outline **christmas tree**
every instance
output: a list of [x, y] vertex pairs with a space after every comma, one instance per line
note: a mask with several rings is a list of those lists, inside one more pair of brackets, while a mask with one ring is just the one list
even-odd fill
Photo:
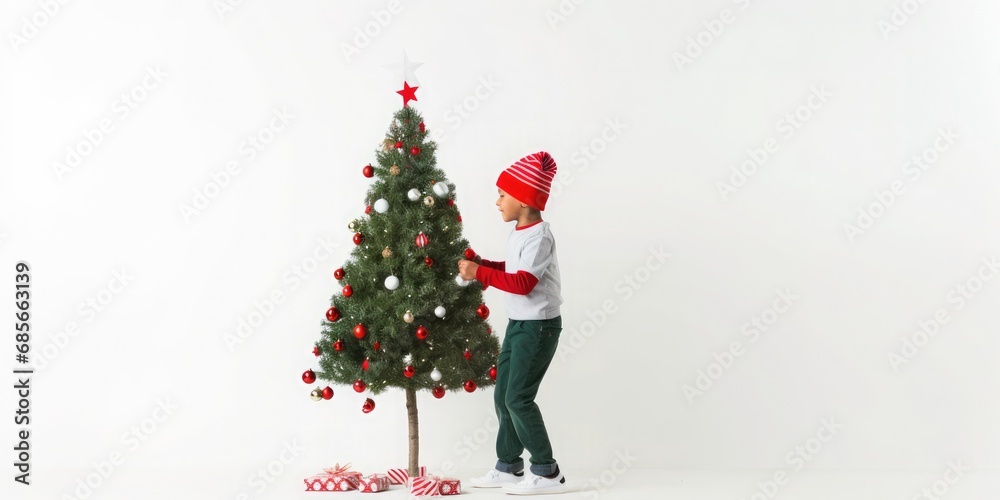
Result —
[[[462, 224], [453, 187], [435, 163], [436, 144], [430, 140], [420, 114], [407, 104], [415, 87], [404, 86], [404, 107], [396, 112], [385, 139], [376, 152], [376, 165], [363, 166], [362, 175], [375, 179], [365, 197], [365, 213], [349, 223], [355, 246], [348, 261], [333, 272], [343, 290], [333, 295], [314, 354], [319, 357], [320, 372], [306, 371], [302, 379], [311, 384], [318, 378], [378, 395], [391, 388], [401, 388], [405, 394], [409, 428], [409, 474], [416, 477], [419, 464], [419, 439], [416, 391], [426, 390], [439, 400], [449, 391], [475, 392], [476, 388], [494, 385], [499, 344], [486, 321], [490, 311], [482, 301], [482, 288], [459, 277], [457, 261], [476, 257], [461, 233]], [[313, 390], [313, 400], [332, 399], [333, 391], [329, 387]], [[376, 402], [368, 397], [361, 411], [372, 412]]]

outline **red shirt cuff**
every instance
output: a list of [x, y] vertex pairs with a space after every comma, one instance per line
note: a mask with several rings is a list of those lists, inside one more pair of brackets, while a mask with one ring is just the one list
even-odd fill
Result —
[[505, 261], [490, 261], [485, 259], [481, 259], [480, 265], [485, 266], [492, 269], [497, 269], [505, 272]]

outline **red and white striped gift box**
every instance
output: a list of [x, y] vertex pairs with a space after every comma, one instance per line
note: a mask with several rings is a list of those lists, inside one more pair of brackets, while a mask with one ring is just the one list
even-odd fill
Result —
[[[408, 468], [396, 468], [387, 470], [387, 473], [390, 483], [399, 485], [406, 484], [409, 478], [408, 473]], [[423, 477], [426, 473], [426, 466], [420, 466], [418, 474]]]
[[420, 477], [413, 478], [410, 488], [410, 493], [412, 497], [434, 496], [440, 496], [439, 483], [435, 476], [422, 476]]
[[461, 493], [461, 489], [460, 480], [452, 478], [445, 478], [432, 475], [427, 475], [413, 478], [410, 491], [412, 497], [452, 495], [457, 495]]
[[388, 490], [390, 483], [387, 475], [373, 474], [369, 476], [360, 478], [359, 491], [363, 493], [376, 493]]

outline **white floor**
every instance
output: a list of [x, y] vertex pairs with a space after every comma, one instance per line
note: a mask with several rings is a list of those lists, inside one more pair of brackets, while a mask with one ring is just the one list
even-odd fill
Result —
[[[780, 486], [773, 482], [775, 470], [664, 470], [632, 469], [616, 476], [609, 471], [580, 471], [567, 478], [572, 491], [558, 498], [615, 499], [714, 500], [718, 499], [747, 500], [794, 499], [823, 500], [829, 499], [864, 500], [914, 499], [925, 488], [932, 488], [935, 482], [943, 478], [943, 471], [864, 471], [860, 470], [828, 471], [803, 470], [788, 476]], [[931, 489], [931, 498], [991, 500], [1000, 498], [1000, 470], [968, 472], [951, 486], [943, 481], [938, 485], [939, 496]], [[492, 491], [469, 488], [465, 491], [481, 498], [509, 499], [513, 496]]]
[[[900, 470], [878, 471], [854, 470], [802, 470], [793, 473], [779, 486], [771, 481], [776, 470], [670, 470], [626, 469], [617, 474], [609, 470], [565, 470], [571, 492], [542, 498], [696, 500], [770, 500], [774, 499], [817, 500], [910, 500], [916, 498], [958, 500], [1000, 500], [1000, 470], [970, 470], [951, 484], [946, 483], [943, 470]], [[409, 498], [407, 490], [399, 485], [377, 497], [356, 492], [330, 493], [305, 492], [300, 472], [287, 470], [267, 483], [247, 484], [247, 471], [223, 470], [162, 470], [134, 469], [118, 471], [92, 491], [79, 490], [90, 500], [120, 499], [165, 500], [247, 500], [270, 499], [365, 498], [400, 499]], [[65, 469], [33, 472], [33, 485], [25, 487], [8, 483], [0, 490], [0, 498], [15, 500], [64, 500], [85, 498], [77, 493], [79, 473]], [[463, 480], [463, 495], [486, 499], [512, 499], [500, 490], [469, 488], [465, 479], [478, 471], [468, 470], [454, 476]], [[929, 497], [922, 494], [923, 488], [928, 488]]]

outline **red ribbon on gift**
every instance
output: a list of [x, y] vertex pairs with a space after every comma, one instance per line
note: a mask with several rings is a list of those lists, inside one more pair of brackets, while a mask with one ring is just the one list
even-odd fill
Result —
[[324, 472], [330, 475], [352, 474], [361, 474], [356, 472], [350, 471], [351, 464], [349, 463], [342, 466], [338, 463], [336, 463], [333, 468], [325, 468]]

